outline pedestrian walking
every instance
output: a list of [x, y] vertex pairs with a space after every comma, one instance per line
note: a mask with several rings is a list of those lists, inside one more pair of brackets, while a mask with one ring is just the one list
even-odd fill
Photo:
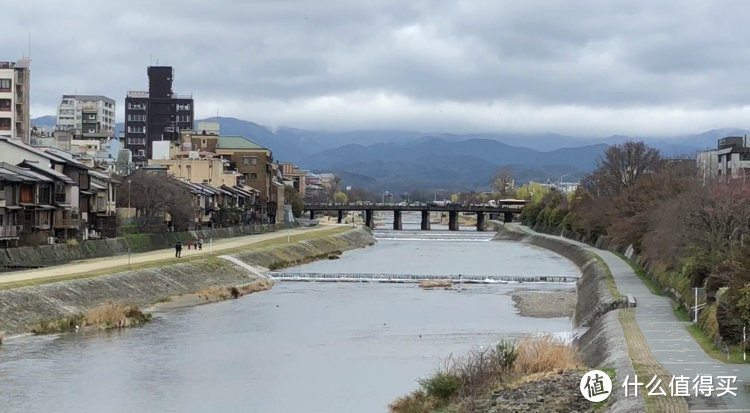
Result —
[[198, 242], [198, 248], [201, 252], [202, 251], [203, 239], [200, 239]]
[[175, 256], [176, 258], [180, 258], [181, 256], [182, 244], [178, 241], [175, 245]]
[[188, 250], [190, 250], [192, 245], [192, 241], [189, 240], [186, 242]]

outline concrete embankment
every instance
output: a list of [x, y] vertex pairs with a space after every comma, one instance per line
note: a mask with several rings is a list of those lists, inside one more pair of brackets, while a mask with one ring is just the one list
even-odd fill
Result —
[[[622, 326], [619, 320], [620, 309], [628, 305], [622, 297], [615, 297], [608, 281], [608, 270], [595, 254], [577, 245], [562, 239], [524, 233], [515, 228], [499, 225], [497, 239], [521, 241], [550, 250], [567, 258], [576, 264], [581, 270], [581, 277], [577, 283], [577, 299], [574, 323], [576, 327], [588, 327], [585, 333], [578, 337], [576, 341], [583, 363], [593, 368], [611, 368], [615, 370], [618, 383], [627, 376], [634, 377], [635, 373], [628, 351]], [[645, 404], [642, 398], [634, 397], [626, 398], [613, 382], [614, 388], [608, 403], [607, 411], [618, 412], [645, 411]]]
[[172, 232], [145, 234], [131, 234], [124, 237], [96, 240], [87, 240], [74, 245], [65, 244], [45, 245], [33, 247], [6, 248], [0, 251], [0, 269], [13, 269], [42, 267], [63, 264], [78, 260], [113, 256], [127, 254], [129, 251], [133, 253], [149, 251], [170, 247], [178, 241], [184, 242], [202, 239], [206, 242], [210, 239], [221, 239], [253, 234], [271, 232], [284, 227], [283, 225], [258, 225], [256, 226], [242, 226], [182, 232]]
[[[109, 301], [146, 305], [167, 299], [173, 296], [194, 293], [209, 287], [227, 287], [247, 284], [258, 279], [257, 275], [231, 261], [217, 257], [111, 274], [0, 291], [0, 330], [10, 334], [27, 332], [32, 326], [42, 321], [55, 320], [76, 315]], [[374, 244], [375, 240], [367, 230], [357, 228], [338, 234], [231, 254], [242, 262], [255, 266], [278, 268], [295, 265], [327, 257], [349, 249], [359, 248]]]

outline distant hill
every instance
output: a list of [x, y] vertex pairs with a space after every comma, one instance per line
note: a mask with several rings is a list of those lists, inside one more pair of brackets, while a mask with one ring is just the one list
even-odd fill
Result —
[[[666, 138], [645, 137], [641, 138], [618, 135], [599, 138], [585, 138], [554, 134], [529, 134], [495, 133], [470, 134], [430, 133], [400, 130], [367, 130], [336, 132], [308, 130], [286, 127], [274, 129], [249, 121], [228, 117], [202, 119], [219, 122], [222, 134], [241, 135], [271, 149], [275, 160], [293, 162], [305, 169], [321, 172], [335, 172], [341, 175], [343, 184], [372, 189], [409, 190], [415, 187], [435, 187], [457, 189], [488, 189], [493, 172], [500, 166], [512, 165], [518, 182], [556, 180], [562, 176], [571, 180], [581, 178], [595, 167], [596, 160], [608, 146], [631, 140], [642, 140], [661, 151], [665, 156], [688, 155], [715, 146], [717, 139], [727, 136], [747, 134], [747, 130], [732, 128], [716, 129], [697, 134]], [[34, 125], [53, 127], [55, 123], [54, 115], [31, 119]], [[123, 130], [123, 123], [117, 123], [117, 132]]]
[[408, 191], [416, 187], [485, 190], [490, 188], [492, 175], [500, 166], [511, 165], [519, 181], [557, 179], [563, 174], [568, 179], [580, 178], [593, 169], [596, 160], [607, 147], [606, 143], [575, 148], [569, 148], [546, 152], [512, 146], [488, 139], [472, 139], [461, 141], [450, 141], [436, 137], [427, 139], [420, 139], [404, 143], [383, 143], [368, 145], [351, 144], [323, 151], [302, 159], [299, 163], [314, 170], [339, 172], [342, 176], [342, 184], [348, 185], [346, 175], [368, 176], [375, 179], [366, 185], [370, 189], [388, 189], [394, 191]]
[[31, 119], [32, 126], [51, 128], [54, 128], [56, 124], [56, 116], [50, 115], [46, 115], [48, 116], [43, 116]]

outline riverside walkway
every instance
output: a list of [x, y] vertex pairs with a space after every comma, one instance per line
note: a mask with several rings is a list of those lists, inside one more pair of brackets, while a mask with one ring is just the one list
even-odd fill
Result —
[[[750, 383], [750, 364], [732, 364], [717, 360], [707, 355], [687, 330], [691, 322], [680, 321], [673, 312], [671, 301], [668, 297], [654, 295], [638, 277], [627, 262], [611, 252], [593, 247], [586, 244], [564, 238], [534, 232], [523, 226], [512, 224], [516, 228], [524, 232], [563, 240], [579, 245], [600, 256], [608, 266], [612, 274], [619, 292], [624, 295], [631, 294], [636, 298], [635, 320], [648, 348], [656, 361], [672, 376], [684, 376], [690, 379], [689, 385], [691, 397], [685, 398], [690, 412], [750, 412], [750, 392], [747, 387]], [[693, 379], [698, 375], [706, 375], [713, 376], [713, 385], [717, 385], [717, 376], [733, 376], [738, 379], [735, 383], [737, 398], [728, 394], [721, 397], [693, 397]], [[618, 377], [613, 385], [618, 392], [623, 379]], [[645, 385], [652, 378], [638, 378]], [[669, 393], [668, 381], [661, 386]], [[638, 340], [641, 335], [631, 334]]]
[[254, 244], [277, 239], [282, 240], [303, 234], [321, 233], [339, 227], [352, 228], [348, 225], [329, 224], [311, 228], [304, 227], [259, 234], [215, 240], [211, 245], [205, 242], [201, 251], [195, 250], [188, 250], [183, 247], [182, 258], [174, 258], [175, 252], [174, 248], [156, 250], [147, 252], [133, 254], [83, 260], [67, 264], [37, 269], [0, 273], [0, 288], [8, 284], [20, 283], [53, 278], [61, 278], [111, 269], [126, 270], [130, 266], [159, 262], [172, 263], [199, 256], [215, 255], [220, 252], [240, 248]]

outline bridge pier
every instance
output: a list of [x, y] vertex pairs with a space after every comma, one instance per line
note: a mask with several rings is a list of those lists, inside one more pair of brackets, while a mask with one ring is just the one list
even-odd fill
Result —
[[340, 224], [343, 222], [344, 210], [338, 210], [337, 213], [338, 211], [337, 223]]
[[459, 230], [458, 217], [458, 211], [449, 211], [449, 230], [453, 231], [457, 231]]
[[370, 228], [374, 230], [373, 214], [373, 210], [369, 209], [368, 208], [365, 212], [365, 225]]
[[393, 227], [394, 230], [402, 230], [402, 215], [400, 210], [394, 210]]
[[485, 217], [484, 212], [477, 212], [477, 231], [484, 231], [485, 229]]
[[430, 212], [428, 211], [421, 211], [421, 230], [430, 230]]
[[314, 210], [310, 210], [310, 220], [314, 220], [315, 218], [315, 212]]
[[513, 213], [511, 212], [504, 212], [504, 223], [508, 223], [512, 222], [513, 218]]

